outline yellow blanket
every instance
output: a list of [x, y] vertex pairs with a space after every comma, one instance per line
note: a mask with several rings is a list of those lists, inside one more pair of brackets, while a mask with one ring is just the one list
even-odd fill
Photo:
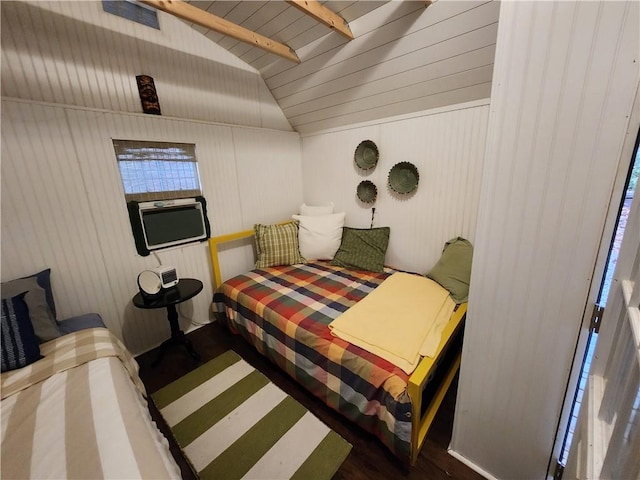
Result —
[[421, 356], [434, 356], [441, 339], [441, 334], [456, 307], [448, 291], [432, 280], [422, 276], [398, 272], [393, 274], [363, 299], [330, 323], [329, 327], [334, 335], [375, 354], [389, 361], [409, 374], [417, 367]]

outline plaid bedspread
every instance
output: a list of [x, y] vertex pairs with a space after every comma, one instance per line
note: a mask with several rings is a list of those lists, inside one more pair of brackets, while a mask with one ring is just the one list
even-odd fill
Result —
[[328, 327], [329, 323], [369, 293], [394, 271], [388, 270], [384, 273], [360, 272], [332, 266], [324, 261], [302, 265], [274, 267], [256, 270], [227, 281], [213, 295], [214, 308], [221, 313], [225, 312], [230, 331], [240, 334], [265, 355], [325, 403], [379, 438], [395, 455], [404, 460], [410, 456], [411, 422], [411, 404], [407, 391], [408, 375], [393, 364], [332, 335]]

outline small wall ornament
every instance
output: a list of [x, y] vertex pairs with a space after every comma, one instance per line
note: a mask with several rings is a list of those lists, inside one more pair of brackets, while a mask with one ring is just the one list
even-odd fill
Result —
[[388, 185], [395, 193], [403, 195], [409, 194], [417, 188], [419, 181], [419, 175], [417, 167], [413, 164], [409, 162], [399, 162], [392, 167], [388, 176]]
[[370, 170], [376, 167], [379, 157], [378, 148], [374, 142], [370, 140], [363, 140], [357, 147], [354, 154], [354, 161], [359, 168], [363, 170]]
[[357, 195], [358, 199], [364, 203], [375, 203], [377, 196], [377, 189], [376, 185], [372, 182], [368, 180], [362, 180], [357, 187]]
[[147, 75], [138, 75], [136, 78], [138, 89], [142, 107], [144, 113], [148, 114], [161, 115], [161, 112], [153, 78]]

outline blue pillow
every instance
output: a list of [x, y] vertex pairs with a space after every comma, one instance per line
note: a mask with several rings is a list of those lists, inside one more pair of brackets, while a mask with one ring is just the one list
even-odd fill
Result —
[[46, 301], [53, 315], [54, 319], [57, 319], [57, 315], [50, 279], [50, 275], [51, 271], [48, 267], [47, 269], [32, 275], [24, 278], [36, 277], [37, 284], [45, 290]]
[[56, 320], [54, 303], [50, 280], [50, 269], [46, 269], [38, 273], [25, 277], [2, 283], [0, 289], [1, 298], [11, 298], [23, 292], [27, 292], [24, 298], [29, 310], [29, 315], [36, 335], [41, 343], [51, 340], [60, 336], [61, 334]]
[[39, 343], [30, 320], [28, 308], [24, 298], [26, 291], [16, 296], [1, 300], [2, 311], [1, 316], [1, 341], [2, 345], [1, 364], [1, 371], [3, 372], [24, 367], [42, 358], [40, 354]]

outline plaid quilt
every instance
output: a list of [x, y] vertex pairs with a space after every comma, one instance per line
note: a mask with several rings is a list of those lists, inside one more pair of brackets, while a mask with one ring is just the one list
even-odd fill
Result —
[[383, 273], [356, 271], [330, 265], [324, 261], [299, 265], [273, 267], [255, 270], [227, 281], [213, 295], [214, 308], [225, 315], [230, 331], [241, 335], [272, 361], [325, 403], [376, 436], [400, 459], [407, 460], [410, 454], [411, 426], [411, 404], [407, 391], [408, 375], [393, 364], [332, 335], [328, 327], [330, 322], [368, 294], [394, 271], [388, 269]]

